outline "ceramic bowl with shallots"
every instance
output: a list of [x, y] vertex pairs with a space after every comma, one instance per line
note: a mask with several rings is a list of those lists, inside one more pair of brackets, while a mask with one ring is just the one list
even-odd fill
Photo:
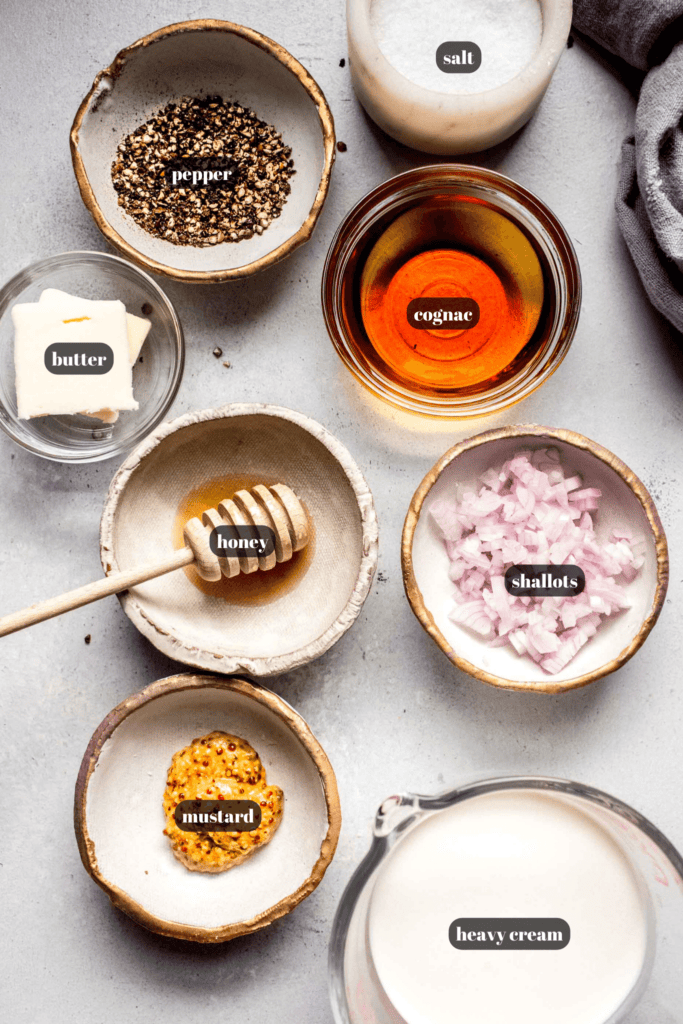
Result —
[[406, 595], [420, 623], [454, 665], [482, 681], [505, 689], [557, 693], [584, 686], [622, 667], [645, 642], [662, 609], [668, 582], [668, 553], [664, 531], [651, 496], [636, 475], [609, 450], [573, 431], [531, 425], [505, 427], [479, 434], [456, 445], [428, 472], [412, 499], [403, 530], [402, 563]]

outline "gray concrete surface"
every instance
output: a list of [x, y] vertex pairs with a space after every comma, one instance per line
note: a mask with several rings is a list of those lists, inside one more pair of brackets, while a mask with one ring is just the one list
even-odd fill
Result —
[[[531, 772], [576, 778], [612, 792], [644, 812], [681, 848], [683, 844], [683, 807], [679, 792], [683, 711], [680, 628], [675, 609], [681, 603], [681, 341], [650, 307], [616, 227], [613, 200], [620, 142], [632, 125], [634, 100], [625, 86], [579, 42], [566, 52], [538, 115], [514, 140], [471, 160], [501, 170], [539, 194], [560, 217], [577, 247], [586, 292], [576, 341], [559, 372], [529, 400], [487, 423], [537, 422], [579, 430], [615, 451], [639, 474], [656, 499], [671, 544], [673, 571], [667, 604], [649, 642], [622, 671], [591, 687], [556, 699], [499, 692], [453, 670], [413, 617], [400, 584], [399, 537], [409, 498], [429, 466], [456, 440], [485, 427], [477, 423], [429, 430], [399, 426], [392, 411], [371, 405], [349, 380], [326, 335], [319, 303], [320, 276], [327, 247], [342, 216], [367, 190], [395, 172], [430, 161], [389, 141], [368, 121], [353, 95], [348, 73], [342, 0], [201, 2], [4, 0], [0, 60], [1, 147], [0, 274], [3, 280], [43, 255], [79, 248], [107, 248], [79, 198], [70, 163], [67, 137], [74, 112], [97, 71], [125, 44], [171, 21], [204, 16], [223, 17], [255, 27], [281, 42], [309, 68], [329, 99], [346, 152], [338, 154], [331, 191], [313, 240], [283, 264], [248, 281], [221, 287], [167, 286], [186, 327], [187, 366], [173, 415], [234, 400], [260, 400], [292, 406], [323, 422], [348, 446], [366, 475], [377, 502], [381, 533], [379, 574], [358, 623], [326, 657], [271, 684], [306, 717], [337, 770], [345, 821], [337, 854], [320, 888], [291, 915], [258, 934], [211, 949], [150, 935], [115, 910], [81, 867], [71, 824], [73, 789], [80, 760], [93, 730], [116, 702], [154, 680], [180, 670], [141, 638], [112, 598], [1, 641], [3, 796], [18, 792], [41, 808], [30, 824], [5, 827], [1, 854], [5, 927], [1, 944], [5, 1017], [17, 1024], [141, 1024], [209, 1012], [216, 1020], [330, 1024], [325, 962], [331, 921], [343, 887], [368, 846], [371, 818], [383, 797], [405, 788], [431, 793], [468, 778], [502, 772]], [[99, 576], [97, 521], [115, 462], [74, 469], [37, 459], [0, 434], [0, 610], [9, 611]], [[226, 371], [211, 353], [218, 343], [233, 366]]]

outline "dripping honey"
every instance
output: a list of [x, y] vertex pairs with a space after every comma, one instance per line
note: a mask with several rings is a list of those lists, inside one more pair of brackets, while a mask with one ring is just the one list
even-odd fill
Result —
[[[505, 215], [480, 200], [461, 196], [456, 203], [450, 198], [434, 198], [413, 207], [393, 220], [374, 241], [360, 273], [360, 312], [364, 332], [372, 350], [371, 361], [409, 391], [435, 392], [488, 388], [516, 363], [530, 344], [540, 320], [544, 299], [543, 269], [532, 244], [522, 230]], [[408, 313], [412, 300], [430, 299], [438, 309], [439, 300], [462, 299], [473, 300], [479, 312], [478, 322], [470, 328], [448, 322], [420, 329], [411, 324]]]
[[[309, 530], [309, 541], [305, 548], [293, 554], [291, 560], [277, 564], [269, 571], [258, 570], [249, 574], [242, 573], [230, 579], [223, 577], [218, 581], [212, 582], [202, 579], [193, 565], [185, 567], [184, 572], [192, 584], [205, 594], [238, 605], [260, 605], [267, 604], [291, 592], [305, 576], [313, 559], [315, 547], [315, 534], [313, 521], [307, 511]], [[230, 475], [210, 479], [189, 492], [179, 503], [173, 529], [173, 543], [175, 550], [184, 547], [183, 528], [192, 517], [200, 518], [206, 508], [215, 508], [224, 498], [231, 498], [235, 492], [261, 484], [268, 486], [281, 482], [279, 478], [241, 475]]]

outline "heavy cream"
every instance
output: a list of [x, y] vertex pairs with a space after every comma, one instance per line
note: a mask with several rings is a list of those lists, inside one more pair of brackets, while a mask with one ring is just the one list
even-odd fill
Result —
[[[615, 1012], [640, 990], [646, 976], [651, 950], [649, 901], [626, 855], [602, 826], [561, 796], [530, 790], [515, 790], [470, 798], [425, 819], [397, 844], [378, 873], [370, 903], [366, 935], [369, 953], [386, 996], [407, 1024], [562, 1024], [608, 1024]], [[566, 921], [570, 938], [563, 948], [552, 948], [540, 923]], [[468, 936], [470, 949], [454, 948], [448, 932], [457, 921], [464, 922], [450, 933], [455, 940]], [[486, 922], [496, 922], [490, 942]]]

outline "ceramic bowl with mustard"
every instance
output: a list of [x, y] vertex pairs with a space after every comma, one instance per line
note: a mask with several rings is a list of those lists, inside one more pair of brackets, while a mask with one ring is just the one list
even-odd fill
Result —
[[[334, 772], [327, 756], [303, 719], [280, 697], [249, 681], [187, 674], [159, 680], [120, 703], [105, 718], [94, 734], [84, 755], [76, 785], [74, 823], [83, 866], [116, 907], [148, 929], [166, 936], [204, 943], [216, 943], [259, 930], [290, 912], [318, 886], [335, 852], [341, 824], [340, 806]], [[198, 830], [196, 798], [222, 819], [241, 815], [241, 820], [217, 821]]]

